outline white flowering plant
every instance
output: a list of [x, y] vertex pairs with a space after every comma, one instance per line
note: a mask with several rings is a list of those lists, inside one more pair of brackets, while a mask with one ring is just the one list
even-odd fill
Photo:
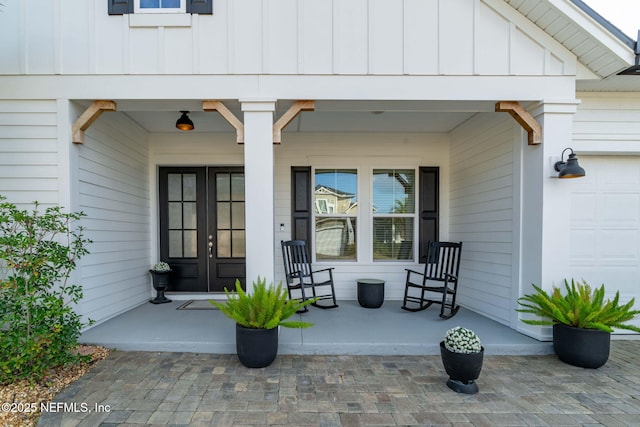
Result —
[[168, 263], [164, 262], [158, 262], [153, 266], [151, 270], [155, 272], [166, 272], [171, 271], [171, 268]]
[[447, 331], [444, 341], [446, 349], [452, 352], [468, 354], [473, 353], [479, 353], [482, 349], [481, 342], [476, 333], [469, 329], [457, 326]]

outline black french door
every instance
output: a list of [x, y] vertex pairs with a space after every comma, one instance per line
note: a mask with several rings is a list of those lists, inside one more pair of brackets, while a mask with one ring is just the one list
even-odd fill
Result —
[[239, 278], [244, 288], [245, 280], [245, 226], [244, 173], [242, 167], [160, 167], [159, 174], [160, 253], [162, 260], [168, 262], [172, 269], [169, 291], [178, 292], [223, 292], [225, 288], [234, 289], [235, 280]]

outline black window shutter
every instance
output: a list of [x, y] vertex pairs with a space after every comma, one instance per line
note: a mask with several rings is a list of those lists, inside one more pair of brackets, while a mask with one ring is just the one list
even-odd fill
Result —
[[119, 15], [133, 13], [133, 0], [108, 0], [108, 15]]
[[419, 174], [420, 195], [419, 206], [419, 261], [424, 264], [426, 255], [426, 245], [428, 241], [438, 241], [439, 205], [439, 167], [419, 167]]
[[291, 202], [292, 240], [303, 240], [307, 241], [307, 247], [310, 248], [311, 236], [311, 224], [312, 214], [311, 207], [312, 203], [311, 184], [311, 167], [306, 166], [300, 167], [295, 166], [291, 168], [291, 186], [292, 198]]
[[186, 10], [188, 13], [199, 14], [213, 14], [212, 9], [213, 10], [212, 6], [213, 0], [187, 0]]

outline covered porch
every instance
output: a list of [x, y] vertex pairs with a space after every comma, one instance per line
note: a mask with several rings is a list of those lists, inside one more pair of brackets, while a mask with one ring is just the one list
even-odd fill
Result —
[[[101, 322], [116, 315], [128, 316], [139, 311], [153, 293], [148, 274], [149, 266], [162, 259], [175, 267], [175, 258], [163, 255], [161, 234], [169, 230], [159, 212], [162, 168], [242, 168], [245, 174], [246, 276], [248, 283], [261, 274], [276, 283], [284, 278], [279, 241], [293, 238], [299, 227], [295, 200], [301, 199], [293, 184], [292, 171], [302, 167], [309, 169], [308, 184], [314, 184], [318, 172], [347, 170], [357, 183], [354, 192], [360, 209], [353, 216], [355, 249], [350, 259], [318, 259], [316, 249], [315, 267], [335, 267], [337, 298], [355, 305], [355, 281], [362, 277], [375, 277], [387, 282], [387, 300], [396, 304], [402, 297], [405, 268], [419, 268], [419, 243], [415, 243], [409, 256], [393, 260], [375, 259], [374, 228], [380, 214], [372, 184], [377, 175], [389, 169], [407, 171], [416, 177], [424, 166], [438, 171], [431, 196], [436, 207], [428, 218], [436, 224], [435, 236], [441, 241], [464, 241], [461, 271], [464, 282], [458, 302], [470, 311], [514, 330], [526, 329], [516, 316], [515, 302], [523, 283], [540, 283], [557, 268], [541, 269], [541, 236], [550, 225], [537, 220], [543, 205], [539, 179], [546, 175], [547, 157], [557, 154], [557, 145], [570, 139], [571, 114], [576, 105], [537, 104], [529, 97], [519, 98], [545, 126], [541, 129], [546, 143], [528, 147], [526, 131], [497, 105], [499, 99], [484, 93], [481, 101], [403, 100], [316, 100], [315, 111], [302, 113], [290, 122], [283, 143], [273, 145], [273, 121], [286, 116], [294, 101], [224, 100], [234, 117], [244, 117], [245, 145], [236, 145], [231, 127], [220, 115], [202, 110], [205, 100], [115, 100], [119, 111], [103, 115], [86, 132], [86, 143], [78, 147], [79, 193], [77, 209], [87, 213], [86, 231], [95, 244], [78, 271], [85, 290], [82, 314]], [[440, 338], [451, 325], [443, 325], [433, 338], [421, 337], [419, 317], [395, 319], [395, 314], [381, 322], [400, 343], [430, 342], [435, 352]], [[199, 202], [207, 211], [196, 231], [198, 259], [211, 263], [206, 239], [218, 235], [215, 231], [217, 206], [206, 197]], [[421, 200], [432, 200], [420, 193], [421, 183], [408, 192], [415, 208], [401, 214], [410, 224], [407, 241], [420, 242]], [[368, 320], [350, 315], [330, 331], [346, 331], [349, 345], [367, 333], [344, 330], [344, 324], [366, 329]], [[197, 129], [186, 134], [175, 129], [176, 110], [189, 110]], [[208, 298], [220, 293], [205, 286], [205, 291], [184, 288], [182, 298]], [[174, 313], [147, 322], [174, 326], [178, 337], [190, 326], [175, 325]], [[565, 253], [543, 251], [562, 270]], [[203, 322], [193, 321], [198, 343], [208, 335], [200, 330]], [[315, 347], [329, 348], [335, 337], [329, 335]], [[303, 331], [299, 339], [307, 344], [316, 331]], [[543, 179], [542, 184], [563, 196], [565, 192]], [[231, 286], [203, 275], [202, 282]], [[247, 111], [257, 105], [269, 104], [267, 111]], [[362, 342], [387, 344], [385, 336]], [[309, 211], [307, 229], [314, 229], [313, 212]], [[299, 331], [283, 331], [284, 346], [289, 336]], [[336, 320], [337, 313], [326, 314], [328, 322]], [[148, 323], [133, 317], [129, 324]], [[260, 126], [248, 119], [259, 115]], [[121, 334], [130, 329], [126, 326], [115, 329]], [[81, 113], [83, 102], [72, 103]], [[251, 141], [251, 130], [261, 130]], [[307, 238], [312, 247], [318, 236]], [[204, 271], [219, 271], [214, 264]], [[565, 234], [555, 233], [553, 243]], [[311, 207], [309, 191], [304, 199]], [[117, 338], [112, 346], [122, 348]], [[407, 336], [395, 337], [399, 330]]]
[[[481, 339], [487, 355], [528, 355], [553, 353], [552, 343], [539, 341], [524, 335], [506, 326], [464, 308], [454, 317], [445, 321], [438, 317], [439, 310], [435, 307], [414, 314], [400, 309], [401, 301], [386, 301], [379, 309], [369, 309], [361, 307], [356, 300], [341, 300], [337, 309], [326, 310], [311, 308], [308, 313], [298, 315], [301, 319], [316, 323], [313, 327], [306, 329], [280, 328], [279, 354], [370, 355], [439, 355], [439, 344], [448, 329], [461, 326], [473, 329]], [[175, 299], [170, 303], [159, 305], [145, 303], [84, 332], [80, 341], [89, 344], [96, 344], [120, 350], [137, 351], [157, 351], [235, 354], [235, 324], [218, 310], [214, 309], [177, 310], [188, 301]]]

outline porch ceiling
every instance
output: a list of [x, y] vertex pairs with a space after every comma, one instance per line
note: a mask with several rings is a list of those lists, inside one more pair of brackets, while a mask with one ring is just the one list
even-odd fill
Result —
[[[462, 101], [448, 102], [426, 101], [316, 101], [315, 112], [303, 112], [286, 128], [284, 132], [449, 132], [478, 112], [493, 112], [495, 108], [495, 101]], [[191, 111], [189, 115], [194, 123], [196, 132], [233, 132], [233, 128], [216, 112], [202, 112], [202, 100], [160, 100], [146, 101], [116, 100], [118, 111], [124, 113], [149, 132], [180, 132], [174, 126], [181, 110]], [[239, 101], [227, 99], [224, 103], [241, 121], [243, 117]], [[294, 101], [277, 101], [275, 117], [279, 117], [291, 106]]]

